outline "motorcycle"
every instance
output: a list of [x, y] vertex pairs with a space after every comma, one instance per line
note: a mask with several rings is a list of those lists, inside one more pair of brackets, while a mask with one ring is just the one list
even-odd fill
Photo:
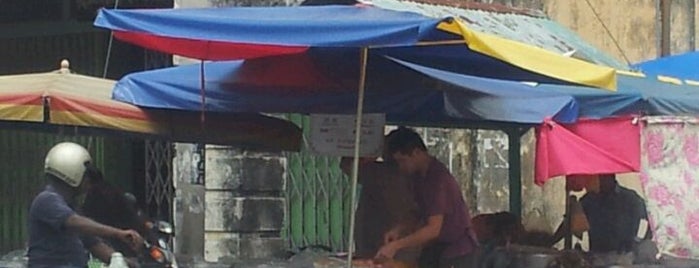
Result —
[[152, 221], [146, 218], [142, 210], [138, 207], [136, 198], [132, 194], [127, 192], [123, 195], [128, 204], [132, 206], [137, 214], [138, 218], [142, 219], [145, 228], [144, 241], [144, 251], [139, 254], [139, 262], [143, 268], [151, 267], [166, 268], [176, 268], [178, 267], [175, 256], [171, 247], [170, 247], [174, 233], [174, 229], [172, 225], [165, 221]]
[[155, 267], [178, 268], [175, 256], [169, 246], [174, 232], [172, 225], [170, 223], [163, 221], [158, 221], [150, 227], [151, 235], [144, 242], [145, 253], [141, 260], [141, 267]]

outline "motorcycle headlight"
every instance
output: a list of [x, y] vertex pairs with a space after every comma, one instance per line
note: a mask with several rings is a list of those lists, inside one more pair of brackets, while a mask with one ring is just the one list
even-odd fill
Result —
[[160, 263], [163, 263], [165, 260], [165, 256], [158, 248], [154, 247], [153, 246], [150, 250], [150, 255], [152, 259]]

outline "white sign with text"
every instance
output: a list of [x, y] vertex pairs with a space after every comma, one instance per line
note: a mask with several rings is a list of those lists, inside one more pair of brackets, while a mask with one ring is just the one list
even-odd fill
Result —
[[[312, 153], [323, 155], [345, 157], [349, 157], [354, 156], [356, 115], [320, 114], [312, 114], [310, 117], [310, 138], [309, 147]], [[385, 120], [385, 114], [364, 114], [362, 117], [360, 152], [360, 156], [368, 156], [377, 157], [381, 155], [383, 147], [383, 143]]]

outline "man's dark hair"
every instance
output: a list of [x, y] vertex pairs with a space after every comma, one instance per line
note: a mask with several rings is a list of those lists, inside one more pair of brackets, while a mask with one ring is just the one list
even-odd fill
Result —
[[616, 174], [601, 174], [600, 176], [599, 174], [599, 179], [604, 180], [609, 180], [613, 182], [614, 183], [618, 183], [616, 179]]
[[399, 127], [399, 128], [390, 132], [386, 138], [387, 142], [387, 150], [389, 154], [393, 154], [398, 152], [402, 154], [410, 154], [416, 149], [423, 151], [428, 151], [420, 135], [413, 130], [405, 127]]
[[84, 175], [91, 183], [100, 183], [105, 180], [102, 171], [98, 169], [95, 165], [88, 163], [85, 164], [86, 169]]
[[65, 187], [70, 189], [77, 188], [71, 186], [67, 183], [56, 176], [52, 174], [46, 173], [45, 175], [46, 181], [50, 184], [54, 186]]

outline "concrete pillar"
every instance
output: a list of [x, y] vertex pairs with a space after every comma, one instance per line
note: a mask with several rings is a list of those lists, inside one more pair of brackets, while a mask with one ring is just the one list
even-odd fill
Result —
[[204, 202], [205, 192], [205, 187], [197, 182], [199, 176], [197, 167], [199, 160], [195, 144], [175, 143], [175, 156], [173, 160], [173, 173], [175, 193], [173, 209], [173, 214], [175, 230], [174, 247], [176, 254], [180, 257], [182, 262], [201, 261], [204, 257], [204, 230], [205, 206]]

